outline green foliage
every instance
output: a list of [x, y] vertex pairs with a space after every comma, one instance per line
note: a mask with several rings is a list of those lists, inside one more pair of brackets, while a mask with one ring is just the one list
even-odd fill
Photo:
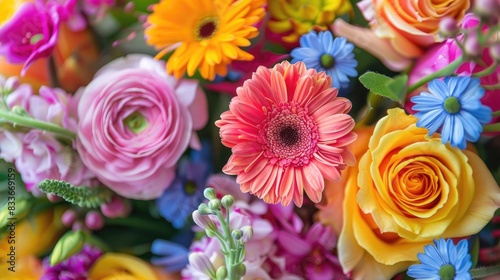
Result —
[[86, 242], [87, 236], [83, 231], [80, 230], [76, 231], [70, 231], [61, 237], [55, 246], [51, 254], [50, 259], [50, 265], [53, 266], [67, 259], [76, 253], [80, 252]]
[[103, 187], [99, 187], [91, 188], [80, 186], [74, 186], [67, 182], [55, 180], [51, 180], [47, 179], [39, 183], [38, 187], [42, 192], [54, 194], [61, 197], [65, 200], [73, 204], [75, 204], [81, 207], [93, 208], [97, 208], [102, 204], [107, 202], [111, 200], [112, 192], [108, 189]]
[[394, 78], [391, 78], [387, 76], [373, 72], [367, 72], [359, 77], [359, 81], [367, 88], [374, 93], [398, 102], [402, 103], [406, 97], [406, 93], [408, 77], [406, 74], [399, 75]]

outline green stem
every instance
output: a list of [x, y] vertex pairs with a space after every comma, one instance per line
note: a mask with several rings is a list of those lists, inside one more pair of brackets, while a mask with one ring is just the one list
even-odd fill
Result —
[[221, 211], [214, 211], [220, 222], [222, 228], [224, 232], [224, 236], [226, 237], [226, 241], [228, 241], [229, 248], [228, 253], [230, 254], [225, 256], [227, 272], [228, 272], [228, 279], [231, 280], [236, 280], [236, 268], [234, 265], [234, 261], [236, 250], [233, 238], [232, 238], [229, 225], [229, 215], [230, 213], [228, 208], [226, 214], [226, 219], [223, 218]]
[[52, 133], [53, 133], [68, 139], [73, 140], [76, 138], [76, 134], [71, 131], [54, 124], [47, 122], [37, 120], [32, 118], [21, 116], [12, 112], [7, 111], [3, 110], [0, 110], [0, 119], [4, 119], [16, 125], [18, 125], [38, 129]]
[[482, 87], [486, 90], [493, 90], [500, 89], [500, 83], [493, 85], [482, 85]]
[[500, 131], [500, 123], [496, 123], [494, 124], [484, 125], [483, 128], [483, 132], [496, 132]]
[[481, 279], [486, 277], [500, 274], [500, 265], [495, 266], [486, 267], [471, 269], [470, 272], [473, 279]]
[[498, 111], [496, 111], [492, 113], [492, 116], [500, 116], [500, 110]]
[[435, 79], [451, 75], [452, 74], [461, 66], [464, 61], [464, 59], [462, 55], [447, 66], [423, 78], [412, 85], [408, 87], [408, 92], [411, 92], [415, 90], [429, 82]]
[[490, 65], [490, 66], [483, 70], [479, 72], [474, 73], [470, 76], [475, 77], [481, 77], [486, 76], [491, 74], [497, 70], [498, 62], [495, 62]]
[[54, 87], [60, 87], [60, 85], [57, 73], [57, 67], [55, 61], [55, 59], [53, 55], [51, 55], [48, 60], [48, 69], [50, 82], [53, 88]]

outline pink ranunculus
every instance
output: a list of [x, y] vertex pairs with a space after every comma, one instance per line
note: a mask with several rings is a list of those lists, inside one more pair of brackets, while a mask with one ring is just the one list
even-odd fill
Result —
[[153, 199], [159, 197], [175, 178], [175, 164], [189, 145], [194, 148], [202, 148], [195, 131], [205, 126], [208, 117], [206, 97], [196, 81], [188, 80], [178, 80], [166, 74], [164, 63], [146, 55], [135, 54], [115, 60], [103, 67], [88, 86], [82, 90], [78, 110], [79, 120], [76, 147], [85, 165], [94, 172], [101, 181], [117, 193], [125, 197], [139, 199]]
[[[462, 51], [453, 39], [448, 40], [433, 47], [426, 52], [425, 55], [418, 59], [409, 76], [409, 84], [412, 84], [424, 77], [445, 67], [462, 55]], [[471, 61], [465, 62], [456, 70], [456, 74], [469, 76], [474, 73], [482, 71], [490, 65], [494, 62], [490, 55], [489, 48], [484, 48], [481, 58], [488, 66], [484, 66]], [[500, 110], [500, 101], [498, 97], [500, 96], [500, 89], [494, 89], [492, 90], [486, 90], [481, 102], [485, 105], [489, 107], [494, 111]], [[481, 85], [495, 85], [499, 83], [500, 72], [500, 68], [497, 67], [495, 71], [489, 75], [481, 77]], [[466, 29], [470, 29], [474, 28], [479, 24], [479, 20], [472, 14], [468, 14], [463, 18], [462, 27]], [[412, 113], [411, 107], [414, 105], [410, 100], [411, 97], [419, 94], [422, 90], [416, 90], [408, 95], [405, 109]], [[458, 37], [459, 42], [463, 40], [463, 35]], [[497, 118], [492, 121], [496, 122]]]
[[4, 24], [0, 29], [0, 55], [4, 55], [10, 63], [24, 64], [21, 73], [23, 75], [31, 64], [38, 59], [50, 56], [57, 42], [60, 19], [56, 9], [49, 9], [38, 2], [25, 2], [9, 21]]

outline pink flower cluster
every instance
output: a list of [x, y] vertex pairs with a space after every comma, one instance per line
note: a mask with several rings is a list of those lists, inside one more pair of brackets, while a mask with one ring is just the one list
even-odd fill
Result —
[[[315, 223], [309, 227], [305, 227], [304, 223], [294, 210], [292, 205], [287, 206], [267, 204], [249, 195], [238, 192], [238, 184], [228, 176], [222, 175], [215, 175], [207, 184], [216, 189], [219, 194], [222, 189], [237, 198], [230, 216], [230, 225], [232, 229], [241, 228], [245, 226], [252, 226], [254, 235], [245, 245], [246, 254], [243, 262], [246, 267], [246, 274], [243, 279], [284, 279], [288, 280], [303, 279], [319, 280], [324, 279], [348, 279], [343, 273], [339, 261], [332, 251], [336, 247], [337, 237], [330, 228], [319, 223]], [[203, 253], [208, 257], [216, 269], [224, 263], [224, 257], [220, 250], [220, 245], [217, 239], [205, 236], [201, 240], [193, 242], [190, 248], [191, 252]], [[208, 279], [206, 275], [189, 264], [182, 272], [183, 279]], [[217, 224], [215, 217], [213, 221]]]
[[[36, 185], [45, 179], [52, 179], [63, 180], [75, 185], [90, 185], [94, 175], [84, 166], [76, 152], [69, 146], [63, 144], [53, 135], [40, 130], [25, 130], [21, 128], [17, 130], [3, 130], [0, 134], [0, 157], [9, 162], [14, 162], [16, 167], [26, 185], [27, 189], [37, 194]], [[6, 92], [10, 92], [6, 98], [6, 107], [20, 114], [26, 114], [35, 119], [55, 124], [72, 131], [76, 131], [77, 123], [75, 106], [77, 101], [61, 89], [55, 89], [42, 86], [36, 96], [31, 86], [26, 84], [19, 84], [14, 77], [6, 79], [0, 76], [0, 88]]]

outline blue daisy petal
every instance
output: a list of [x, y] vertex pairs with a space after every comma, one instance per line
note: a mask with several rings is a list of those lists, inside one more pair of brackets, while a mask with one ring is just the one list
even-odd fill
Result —
[[468, 253], [468, 244], [466, 240], [461, 240], [456, 246], [451, 239], [444, 239], [442, 238], [438, 240], [434, 240], [433, 244], [427, 245], [424, 248], [424, 253], [416, 254], [421, 263], [412, 265], [408, 268], [407, 275], [417, 280], [436, 279], [440, 279], [440, 275], [439, 273], [442, 266], [447, 265], [452, 265], [455, 270], [454, 280], [459, 279], [468, 280], [472, 279], [469, 271], [472, 266], [471, 257]]
[[[311, 68], [319, 71], [323, 71], [332, 78], [332, 87], [339, 88], [345, 88], [349, 87], [349, 77], [356, 77], [358, 74], [356, 68], [358, 64], [353, 53], [354, 45], [347, 42], [346, 38], [342, 37], [334, 38], [331, 32], [327, 31], [317, 33], [313, 31], [302, 36], [299, 41], [300, 43], [300, 47], [294, 49], [290, 54], [292, 58], [292, 64], [302, 60], [307, 68]], [[334, 65], [327, 68], [321, 64], [321, 58], [324, 54], [329, 55], [334, 59]], [[311, 48], [316, 51], [312, 53]]]
[[[481, 104], [480, 98], [484, 95], [484, 89], [481, 88], [479, 79], [465, 76], [458, 77], [447, 77], [443, 80], [434, 80], [429, 83], [429, 92], [423, 92], [418, 96], [414, 96], [410, 100], [416, 104], [411, 108], [416, 111], [415, 116], [420, 119], [417, 122], [417, 126], [427, 128], [431, 134], [437, 131], [441, 131], [441, 138], [443, 143], [449, 143], [453, 147], [457, 147], [464, 150], [468, 141], [477, 141], [482, 133], [483, 125], [491, 121], [491, 109]], [[458, 112], [454, 111], [447, 111], [445, 100], [450, 97], [455, 97], [460, 105]]]

